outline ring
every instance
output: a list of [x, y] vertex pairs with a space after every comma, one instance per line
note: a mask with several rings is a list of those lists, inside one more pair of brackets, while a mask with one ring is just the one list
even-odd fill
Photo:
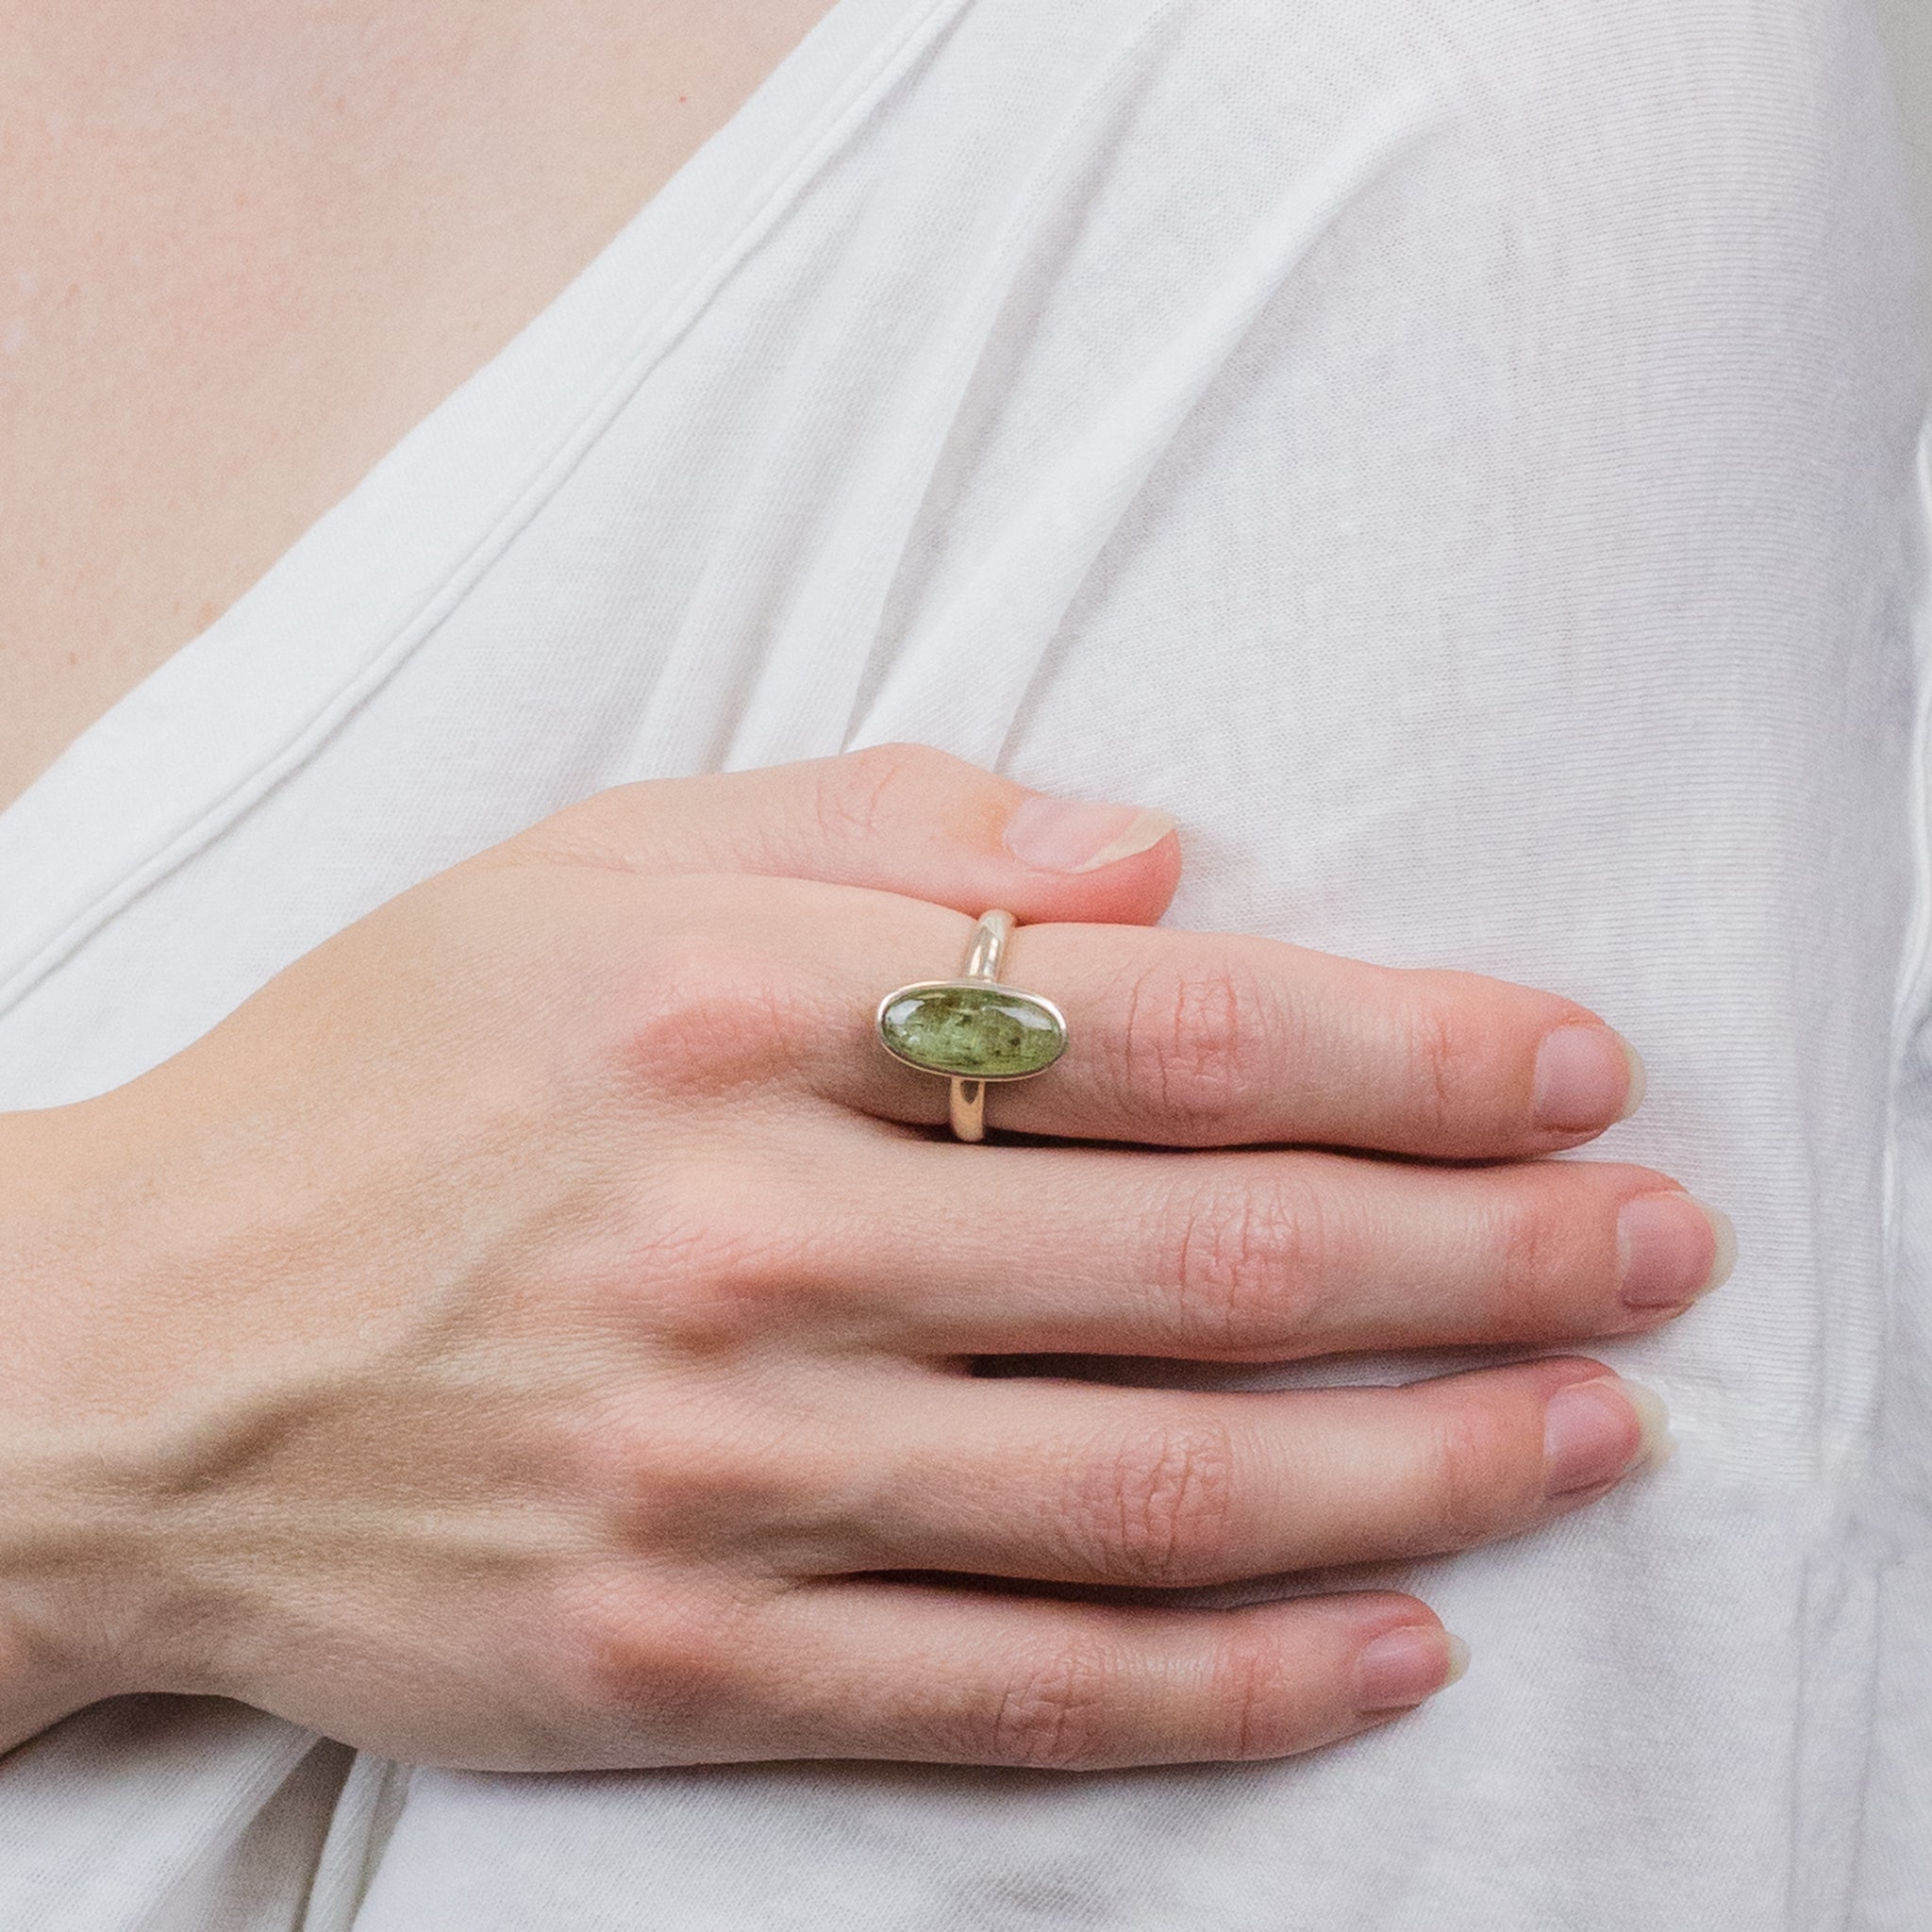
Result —
[[958, 979], [912, 983], [884, 995], [875, 1012], [876, 1034], [887, 1052], [903, 1064], [950, 1079], [950, 1121], [953, 1133], [961, 1141], [983, 1141], [986, 1085], [1028, 1078], [1047, 1070], [1063, 1055], [1068, 1043], [1066, 1019], [1053, 1001], [997, 983], [1014, 920], [1009, 912], [991, 909], [978, 920]]

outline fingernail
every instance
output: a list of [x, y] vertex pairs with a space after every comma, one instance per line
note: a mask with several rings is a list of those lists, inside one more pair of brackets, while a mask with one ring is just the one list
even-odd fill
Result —
[[1386, 1632], [1364, 1646], [1357, 1659], [1357, 1708], [1365, 1711], [1408, 1707], [1420, 1703], [1459, 1679], [1468, 1667], [1469, 1647], [1458, 1638], [1433, 1625], [1408, 1625]]
[[1625, 1041], [1609, 1027], [1575, 1024], [1559, 1027], [1547, 1034], [1540, 1045], [1535, 1069], [1533, 1106], [1535, 1124], [1545, 1130], [1563, 1132], [1599, 1130], [1631, 1115], [1641, 1102], [1647, 1082], [1641, 1060]]
[[1009, 852], [1024, 864], [1039, 870], [1067, 874], [1087, 874], [1147, 851], [1175, 828], [1175, 821], [1165, 812], [1108, 803], [1064, 800], [1034, 793], [1023, 801], [1008, 822], [1004, 839]]
[[1551, 1397], [1546, 1407], [1544, 1442], [1545, 1495], [1554, 1498], [1609, 1483], [1638, 1467], [1660, 1464], [1674, 1451], [1664, 1403], [1651, 1391], [1613, 1375], [1565, 1386]]
[[1622, 1298], [1627, 1307], [1648, 1308], [1684, 1305], [1726, 1280], [1735, 1262], [1736, 1240], [1732, 1224], [1725, 1214], [1686, 1193], [1665, 1192], [1638, 1197], [1625, 1204], [1619, 1216], [1618, 1232]]

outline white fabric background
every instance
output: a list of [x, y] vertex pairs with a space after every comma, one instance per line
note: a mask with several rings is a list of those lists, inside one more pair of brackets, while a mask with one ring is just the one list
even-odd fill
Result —
[[230, 1706], [134, 1699], [81, 1715], [0, 1764], [0, 1921], [60, 1932], [508, 1932], [508, 1927], [1109, 1932], [1714, 1932], [1925, 1924], [1932, 1474], [1932, 1079], [1924, 774], [1908, 606], [1926, 571], [1912, 455], [1924, 407], [1904, 208], [1877, 48], [1840, 0], [841, 0], [821, 30], [578, 284], [320, 525], [253, 594], [94, 729], [0, 822], [0, 1105], [41, 1105], [108, 1086], [191, 1041], [283, 963], [409, 882], [602, 783], [920, 737], [1058, 790], [1165, 804], [1182, 817], [1191, 870], [1174, 920], [1543, 982], [1593, 1004], [1647, 1054], [1652, 1098], [1608, 1148], [1667, 1168], [1737, 1214], [1744, 1256], [1732, 1287], [1665, 1335], [1612, 1353], [1671, 1400], [1684, 1451], [1668, 1470], [1543, 1536], [1411, 1574], [1476, 1653], [1469, 1680], [1423, 1714], [1343, 1748], [1287, 1765], [1052, 1779], [915, 1768], [782, 1767], [548, 1780], [402, 1772]]
[[[1892, 58], [1908, 163], [1908, 175], [1920, 234], [1922, 253], [1932, 246], [1932, 8], [1923, 0], [1876, 0], [1877, 19]], [[1922, 306], [1928, 331], [1932, 334], [1932, 284], [1922, 285]]]

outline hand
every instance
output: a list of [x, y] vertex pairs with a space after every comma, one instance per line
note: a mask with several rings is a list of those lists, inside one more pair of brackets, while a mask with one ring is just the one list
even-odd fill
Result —
[[[1448, 1551], [1522, 1532], [1603, 1494], [1645, 1456], [1645, 1418], [1607, 1370], [1566, 1357], [1391, 1389], [1210, 1394], [974, 1374], [975, 1357], [1077, 1352], [1245, 1361], [1364, 1349], [1557, 1342], [1642, 1331], [1675, 1314], [1723, 1271], [1721, 1225], [1665, 1177], [1632, 1166], [1521, 1159], [1582, 1142], [1626, 1110], [1634, 1065], [1615, 1034], [1562, 998], [1462, 975], [1384, 971], [1261, 941], [1153, 930], [1180, 862], [1157, 824], [1075, 871], [1129, 814], [1057, 807], [939, 755], [900, 748], [820, 764], [608, 792], [408, 892], [300, 960], [188, 1052], [103, 1099], [4, 1124], [34, 1197], [1, 1215], [8, 1273], [0, 1491], [0, 1724], [13, 1740], [95, 1698], [131, 1690], [223, 1693], [397, 1757], [475, 1767], [597, 1767], [831, 1756], [1083, 1767], [1287, 1754], [1355, 1732], [1424, 1699], [1450, 1674], [1451, 1644], [1425, 1606], [1395, 1592], [1342, 1592], [1227, 1611], [1159, 1605], [1161, 1589]], [[990, 1094], [991, 1124], [1058, 1142], [964, 1147], [936, 1136], [947, 1088], [890, 1060], [870, 1031], [881, 991], [955, 970], [972, 918], [991, 904], [1020, 914], [1007, 975], [1065, 1008], [1072, 1048], [1048, 1075]], [[1138, 1585], [1139, 1602], [1079, 1602], [1038, 1585]], [[1504, 1165], [1397, 1164], [1309, 1145]], [[1020, 1580], [1025, 1591], [911, 1578]]]

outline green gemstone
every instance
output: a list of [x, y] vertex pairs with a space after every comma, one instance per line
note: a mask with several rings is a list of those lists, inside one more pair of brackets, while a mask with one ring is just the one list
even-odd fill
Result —
[[938, 983], [908, 988], [891, 999], [878, 1016], [878, 1030], [887, 1048], [899, 1058], [927, 1072], [971, 1079], [1011, 1079], [1037, 1074], [1053, 1064], [1066, 1049], [1065, 1024], [1047, 1002], [997, 984]]

